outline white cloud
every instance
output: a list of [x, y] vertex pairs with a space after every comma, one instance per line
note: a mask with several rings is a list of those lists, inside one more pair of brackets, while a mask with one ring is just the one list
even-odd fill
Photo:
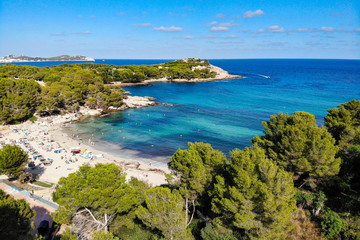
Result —
[[259, 30], [254, 33], [264, 33], [266, 31], [262, 28], [259, 29]]
[[276, 33], [281, 33], [285, 32], [285, 29], [282, 27], [275, 25], [273, 26], [271, 26], [267, 27], [267, 31], [269, 32]]
[[213, 21], [213, 22], [208, 23], [203, 26], [206, 27], [210, 27], [215, 25], [219, 23], [217, 21]]
[[205, 36], [201, 36], [201, 38], [207, 38], [205, 39], [213, 38], [217, 38], [217, 36], [215, 35], [207, 35]]
[[183, 30], [183, 28], [179, 27], [172, 26], [170, 27], [163, 27], [163, 26], [156, 28], [156, 27], [152, 29], [155, 31], [171, 32], [182, 32]]
[[241, 25], [234, 23], [232, 20], [231, 22], [223, 23], [219, 24], [220, 27], [230, 27], [239, 26]]
[[229, 27], [217, 26], [215, 26], [211, 28], [210, 31], [214, 32], [229, 31], [230, 30]]
[[285, 45], [286, 44], [288, 43], [283, 41], [281, 42], [266, 42], [258, 43], [257, 46], [266, 47], [280, 47]]
[[131, 26], [136, 27], [149, 27], [154, 26], [150, 23], [143, 23], [141, 24], [134, 24]]
[[195, 37], [191, 36], [185, 36], [184, 39], [193, 39]]
[[227, 16], [221, 13], [218, 14], [214, 17], [219, 18], [223, 18]]
[[326, 32], [333, 32], [336, 30], [332, 27], [321, 27], [320, 30]]
[[225, 38], [230, 39], [235, 39], [240, 37], [236, 35], [235, 35], [230, 35]]
[[302, 28], [298, 28], [297, 30], [296, 28], [296, 32], [316, 32], [319, 30], [315, 29]]
[[264, 11], [263, 11], [259, 9], [255, 11], [246, 11], [243, 15], [244, 18], [251, 18], [263, 15], [265, 15]]

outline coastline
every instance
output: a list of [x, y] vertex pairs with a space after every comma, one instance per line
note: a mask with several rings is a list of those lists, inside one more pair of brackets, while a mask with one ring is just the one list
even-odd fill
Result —
[[[102, 144], [91, 137], [84, 140], [80, 136], [72, 134], [64, 129], [66, 125], [82, 119], [87, 116], [104, 116], [111, 112], [124, 110], [128, 108], [138, 108], [157, 105], [153, 97], [128, 96], [122, 100], [124, 104], [120, 107], [111, 107], [105, 111], [100, 109], [90, 109], [82, 107], [79, 112], [62, 115], [39, 118], [33, 123], [29, 121], [18, 125], [10, 126], [7, 131], [0, 131], [3, 135], [1, 142], [4, 144], [16, 144], [20, 146], [29, 153], [29, 159], [33, 161], [37, 167], [33, 170], [26, 166], [26, 171], [33, 173], [38, 175], [38, 180], [57, 183], [60, 178], [76, 171], [85, 163], [92, 165], [99, 163], [114, 163], [122, 168], [127, 173], [127, 179], [134, 177], [147, 182], [151, 185], [157, 185], [166, 184], [165, 173], [170, 173], [170, 170], [165, 166], [159, 166], [155, 158], [150, 156], [139, 157], [134, 154], [126, 154], [127, 150], [117, 149], [126, 153], [121, 156], [117, 156], [115, 152], [111, 153], [111, 146], [108, 144]], [[232, 75], [226, 71], [216, 66], [210, 65], [210, 70], [216, 72], [215, 78], [197, 79], [174, 79], [170, 80], [165, 78], [146, 80], [139, 84], [127, 84], [127, 86], [134, 85], [146, 85], [155, 82], [204, 82], [238, 78], [242, 78], [242, 76]], [[85, 157], [78, 155], [71, 154], [71, 148], [86, 149], [86, 151], [91, 154]], [[32, 155], [41, 155], [44, 159], [53, 163], [50, 165], [46, 165], [38, 159], [34, 159]], [[126, 84], [119, 83], [120, 86], [126, 86]], [[118, 84], [112, 84], [113, 87]]]
[[110, 82], [112, 83], [109, 84], [104, 84], [105, 86], [114, 87], [118, 86], [122, 87], [131, 86], [144, 86], [159, 82], [167, 82], [186, 83], [207, 82], [231, 79], [244, 78], [243, 76], [239, 75], [234, 75], [230, 74], [226, 71], [216, 66], [210, 64], [210, 71], [212, 71], [216, 72], [216, 76], [213, 78], [204, 78], [198, 79], [200, 78], [188, 79], [170, 79], [166, 78], [152, 79], [144, 80], [143, 82], [135, 83]]
[[[64, 131], [64, 127], [87, 116], [101, 115], [101, 111], [82, 108], [80, 112], [41, 118], [34, 122], [28, 121], [22, 124], [3, 127], [1, 130], [2, 135], [1, 144], [15, 144], [21, 146], [29, 155], [29, 159], [34, 162], [37, 167], [32, 170], [27, 166], [25, 170], [34, 174], [38, 174], [38, 180], [53, 183], [57, 183], [61, 177], [65, 177], [78, 170], [80, 166], [87, 163], [93, 166], [98, 163], [114, 163], [122, 168], [127, 176], [127, 181], [133, 176], [150, 184], [156, 186], [166, 183], [165, 177], [165, 173], [171, 173], [167, 167], [153, 166], [150, 158], [147, 162], [113, 155], [104, 147], [95, 147], [88, 141], [76, 136], [71, 136]], [[86, 158], [77, 154], [75, 155], [71, 154], [71, 148], [87, 149], [95, 158]], [[42, 155], [46, 159], [52, 161], [52, 164], [45, 166], [38, 158], [34, 161], [32, 153], [34, 152], [38, 155]], [[146, 97], [136, 97], [135, 98], [145, 100], [137, 105], [131, 107], [142, 107], [155, 104]], [[61, 150], [60, 153], [55, 153], [55, 150]], [[122, 110], [130, 107], [128, 105]], [[134, 104], [134, 97], [131, 97]]]

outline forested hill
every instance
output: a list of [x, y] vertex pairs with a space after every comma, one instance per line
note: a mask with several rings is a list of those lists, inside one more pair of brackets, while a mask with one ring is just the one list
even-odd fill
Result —
[[155, 65], [129, 65], [123, 66], [89, 63], [65, 64], [49, 67], [23, 66], [8, 64], [4, 65], [0, 65], [0, 122], [11, 123], [26, 120], [36, 114], [41, 116], [55, 114], [62, 112], [77, 112], [80, 106], [85, 106], [91, 108], [95, 108], [108, 109], [110, 106], [115, 107], [121, 107], [124, 96], [124, 90], [118, 87], [111, 89], [103, 84], [114, 82], [133, 83], [155, 78], [181, 79], [206, 78], [215, 77], [216, 73], [210, 71], [210, 65], [207, 60], [203, 61], [199, 59], [187, 59]]

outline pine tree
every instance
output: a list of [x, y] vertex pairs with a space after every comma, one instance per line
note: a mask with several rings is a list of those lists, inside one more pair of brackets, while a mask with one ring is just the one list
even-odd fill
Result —
[[160, 230], [165, 239], [173, 240], [178, 239], [192, 239], [192, 236], [186, 230], [185, 214], [183, 206], [183, 200], [180, 194], [175, 189], [172, 193], [171, 190], [167, 188], [158, 187], [147, 190], [145, 194], [145, 206], [140, 206], [137, 212], [137, 217], [146, 225], [151, 228]]
[[5, 145], [0, 151], [0, 172], [11, 177], [17, 177], [23, 172], [23, 168], [26, 164], [28, 160], [28, 154], [18, 146], [14, 145]]
[[212, 210], [218, 215], [214, 221], [225, 227], [229, 227], [235, 231], [251, 239], [281, 239], [285, 238], [287, 232], [291, 230], [290, 219], [296, 211], [296, 202], [294, 198], [295, 190], [292, 179], [291, 174], [278, 167], [276, 164], [265, 156], [265, 151], [258, 147], [252, 147], [242, 150], [236, 149], [231, 152], [230, 162], [227, 168], [227, 173], [222, 176], [216, 176], [216, 183], [212, 192]]
[[265, 149], [267, 156], [275, 161], [286, 170], [293, 173], [296, 186], [301, 186], [305, 183], [310, 185], [313, 189], [319, 181], [335, 175], [339, 172], [341, 159], [334, 157], [338, 150], [335, 144], [335, 140], [327, 130], [323, 127], [317, 127], [314, 115], [303, 112], [296, 112], [292, 115], [284, 114], [272, 115], [269, 122], [263, 122], [264, 132], [265, 135], [261, 137], [257, 136], [251, 142]]

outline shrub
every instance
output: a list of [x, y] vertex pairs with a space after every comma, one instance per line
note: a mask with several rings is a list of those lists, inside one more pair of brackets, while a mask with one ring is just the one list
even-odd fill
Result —
[[321, 235], [327, 237], [325, 238], [331, 239], [333, 238], [340, 233], [343, 224], [341, 219], [339, 215], [335, 212], [329, 209], [326, 209], [322, 215], [322, 222], [321, 220], [322, 231]]

